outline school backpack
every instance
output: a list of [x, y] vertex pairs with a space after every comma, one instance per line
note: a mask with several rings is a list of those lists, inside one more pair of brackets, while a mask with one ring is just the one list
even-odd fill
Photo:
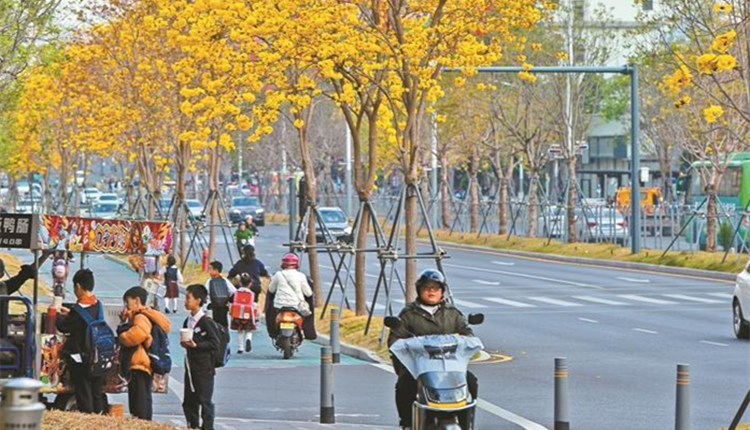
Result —
[[101, 302], [97, 302], [97, 315], [96, 319], [92, 318], [88, 310], [77, 304], [73, 307], [82, 317], [86, 323], [86, 329], [83, 348], [84, 348], [83, 354], [85, 361], [90, 371], [90, 375], [96, 377], [106, 375], [114, 366], [116, 355], [116, 351], [117, 339], [114, 333], [105, 320], [104, 311], [104, 307]]
[[218, 278], [212, 278], [209, 283], [210, 297], [211, 302], [213, 306], [220, 307], [227, 307], [229, 300], [229, 290], [227, 284], [227, 282], [224, 278], [220, 277]]
[[240, 289], [236, 292], [230, 310], [230, 314], [233, 319], [249, 321], [248, 320], [255, 321], [254, 294], [252, 291]]
[[171, 371], [172, 363], [171, 355], [169, 349], [169, 337], [160, 326], [156, 324], [152, 324], [151, 334], [152, 338], [152, 342], [150, 347], [147, 352], [150, 359], [152, 371], [156, 374], [161, 375], [167, 374]]
[[54, 261], [52, 271], [53, 277], [58, 279], [62, 279], [66, 276], [67, 272], [67, 265], [65, 259], [58, 259]]
[[214, 364], [214, 368], [220, 368], [225, 366], [229, 361], [231, 353], [230, 344], [230, 335], [228, 329], [222, 325], [216, 322], [211, 317], [205, 317], [210, 323], [214, 325], [218, 334], [219, 342], [219, 349], [213, 354]]

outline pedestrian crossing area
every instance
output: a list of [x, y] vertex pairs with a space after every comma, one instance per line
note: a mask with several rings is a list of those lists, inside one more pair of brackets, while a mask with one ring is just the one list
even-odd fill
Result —
[[[639, 306], [668, 306], [691, 305], [719, 305], [726, 306], [731, 303], [733, 295], [728, 293], [714, 293], [710, 292], [696, 293], [688, 294], [623, 294], [559, 296], [549, 297], [545, 296], [511, 297], [480, 297], [462, 298], [454, 297], [453, 301], [458, 308], [465, 309], [502, 309], [563, 308], [573, 308], [591, 306], [611, 306], [616, 307]], [[391, 305], [394, 310], [400, 309], [404, 304], [403, 298], [391, 299]], [[385, 309], [385, 298], [381, 298], [375, 306], [376, 311]], [[368, 309], [373, 304], [368, 301]]]

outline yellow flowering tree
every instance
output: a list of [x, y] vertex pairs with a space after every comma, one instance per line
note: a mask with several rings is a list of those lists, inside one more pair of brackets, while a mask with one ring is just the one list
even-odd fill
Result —
[[[661, 87], [665, 96], [669, 98], [677, 112], [685, 117], [691, 137], [682, 143], [682, 149], [693, 159], [706, 162], [698, 171], [703, 191], [707, 198], [706, 208], [707, 214], [706, 240], [707, 250], [716, 250], [716, 234], [719, 214], [716, 198], [722, 179], [726, 173], [734, 153], [748, 150], [748, 128], [750, 122], [750, 47], [746, 19], [750, 10], [747, 2], [739, 0], [715, 0], [703, 2], [694, 2], [687, 0], [665, 0], [661, 13], [651, 18], [649, 24], [656, 24], [652, 35], [662, 42], [659, 47], [667, 53], [666, 58], [671, 67], [662, 77]], [[666, 36], [680, 34], [680, 38], [673, 40]]]

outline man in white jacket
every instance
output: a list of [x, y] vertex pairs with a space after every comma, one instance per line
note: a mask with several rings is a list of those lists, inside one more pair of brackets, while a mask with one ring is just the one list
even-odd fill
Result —
[[292, 253], [287, 253], [282, 259], [281, 266], [281, 270], [275, 273], [268, 288], [268, 293], [275, 294], [274, 303], [274, 308], [278, 309], [287, 308], [293, 308], [300, 311], [302, 306], [306, 306], [305, 297], [310, 297], [313, 293], [308, 283], [307, 276], [298, 270], [299, 266], [299, 259], [297, 255]]

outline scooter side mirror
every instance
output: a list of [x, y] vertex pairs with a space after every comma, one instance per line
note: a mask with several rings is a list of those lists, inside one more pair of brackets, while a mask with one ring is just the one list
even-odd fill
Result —
[[400, 329], [403, 325], [402, 321], [399, 318], [395, 316], [387, 316], [384, 320], [384, 325], [389, 328], [389, 329], [394, 330]]
[[483, 323], [485, 318], [484, 314], [478, 313], [474, 314], [470, 314], [468, 317], [468, 323], [471, 325], [479, 325]]

